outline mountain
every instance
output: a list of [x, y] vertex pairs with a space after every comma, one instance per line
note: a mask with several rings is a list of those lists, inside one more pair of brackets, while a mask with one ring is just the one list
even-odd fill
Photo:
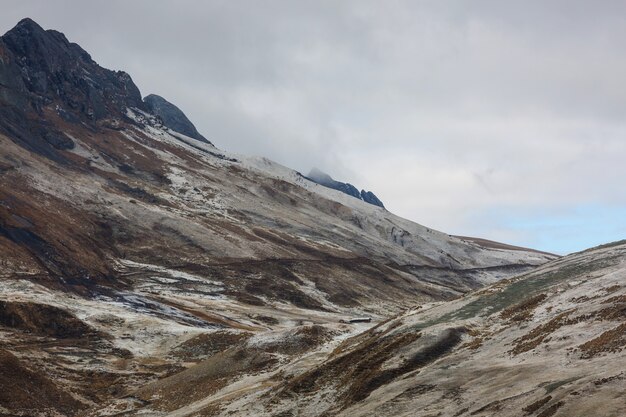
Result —
[[[62, 132], [60, 123], [76, 124], [83, 122], [93, 128], [108, 124], [110, 119], [122, 117], [128, 107], [146, 109], [138, 89], [126, 73], [107, 70], [97, 65], [88, 53], [74, 43], [70, 43], [62, 33], [51, 30], [45, 31], [31, 19], [23, 19], [15, 28], [3, 35], [0, 41], [0, 57], [2, 61], [0, 68], [0, 131], [27, 150], [60, 162], [66, 162], [61, 152], [75, 147], [72, 139]], [[51, 119], [51, 112], [59, 119], [57, 124]]]
[[[144, 101], [128, 73], [101, 68], [86, 51], [57, 31], [45, 30], [28, 18], [0, 38], [0, 331], [0, 404], [2, 412], [14, 415], [109, 415], [153, 409], [162, 414], [201, 402], [212, 408], [210, 395], [245, 384], [253, 380], [266, 387], [267, 371], [280, 380], [281, 367], [317, 349], [328, 349], [341, 341], [418, 305], [454, 300], [506, 277], [529, 272], [558, 257], [540, 252], [451, 236], [399, 217], [374, 204], [318, 184], [288, 168], [263, 158], [240, 157], [219, 149], [194, 132], [193, 125], [173, 104], [155, 105], [152, 94]], [[295, 366], [305, 372], [326, 356], [323, 351]], [[372, 322], [343, 324], [354, 316], [365, 316]]]
[[349, 183], [345, 183], [334, 180], [330, 175], [316, 168], [313, 168], [308, 175], [307, 178], [316, 183], [332, 189], [340, 191], [355, 198], [362, 200], [370, 204], [384, 208], [382, 201], [375, 196], [374, 192], [362, 190], [359, 192], [356, 187]]

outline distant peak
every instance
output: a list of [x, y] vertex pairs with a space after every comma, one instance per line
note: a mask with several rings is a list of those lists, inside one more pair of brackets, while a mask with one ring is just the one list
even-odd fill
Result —
[[307, 178], [316, 183], [326, 187], [340, 191], [355, 198], [362, 200], [370, 204], [384, 208], [382, 201], [376, 197], [376, 195], [370, 191], [362, 190], [359, 192], [357, 188], [351, 184], [334, 180], [330, 175], [314, 167], [308, 174]]

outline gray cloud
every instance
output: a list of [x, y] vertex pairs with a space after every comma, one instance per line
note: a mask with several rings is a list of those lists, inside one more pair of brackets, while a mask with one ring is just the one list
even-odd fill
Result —
[[[571, 1], [340, 1], [109, 1], [105, 2], [5, 0], [0, 24], [6, 31], [25, 15], [33, 18], [45, 27], [58, 29], [88, 50], [101, 65], [129, 72], [144, 93], [162, 94], [183, 109], [204, 135], [221, 147], [238, 152], [263, 155], [302, 171], [316, 165], [339, 177], [375, 191], [392, 211], [417, 221], [452, 233], [473, 234], [525, 244], [543, 243], [548, 249], [559, 250], [558, 244], [538, 237], [539, 233], [558, 233], [551, 227], [526, 232], [512, 226], [511, 220], [495, 222], [493, 211], [537, 218], [555, 216], [577, 207], [597, 206], [626, 207], [626, 197], [621, 184], [626, 175], [626, 53], [626, 4], [622, 1]], [[616, 230], [624, 230], [625, 219], [615, 218]]]

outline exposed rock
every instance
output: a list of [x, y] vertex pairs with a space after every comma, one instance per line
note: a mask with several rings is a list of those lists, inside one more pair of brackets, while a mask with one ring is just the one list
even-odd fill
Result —
[[[122, 71], [113, 71], [100, 67], [79, 45], [69, 42], [63, 34], [54, 30], [45, 30], [31, 19], [25, 18], [2, 37], [4, 46], [2, 67], [0, 75], [5, 88], [12, 91], [3, 95], [8, 104], [20, 106], [24, 104], [23, 94], [27, 93], [29, 103], [40, 112], [44, 106], [54, 103], [71, 113], [79, 113], [89, 119], [95, 120], [122, 114], [127, 107], [145, 108], [139, 91], [129, 75]], [[17, 69], [22, 79], [15, 76]]]
[[359, 192], [357, 188], [351, 184], [334, 180], [330, 175], [314, 167], [309, 173], [307, 178], [316, 183], [342, 192], [356, 198], [377, 206], [384, 208], [382, 201], [377, 198], [371, 191], [362, 190]]
[[319, 184], [342, 192], [356, 198], [361, 199], [361, 195], [357, 188], [352, 185], [352, 184], [340, 182], [335, 180], [329, 175], [322, 171], [314, 167], [310, 172], [308, 176], [309, 179]]
[[97, 120], [113, 117], [123, 117], [127, 107], [145, 108], [139, 91], [128, 74], [121, 71], [113, 71], [100, 67], [87, 52], [75, 43], [70, 43], [62, 33], [52, 30], [45, 30], [31, 19], [25, 18], [0, 38], [0, 132], [5, 134], [22, 147], [58, 162], [67, 162], [60, 150], [73, 149], [73, 141], [49, 123], [50, 113], [56, 113], [65, 120], [72, 123], [83, 123], [94, 126]]
[[360, 193], [362, 200], [371, 204], [384, 208], [384, 206], [382, 202], [373, 192], [369, 191], [361, 190], [361, 193]]
[[164, 99], [164, 98], [154, 94], [150, 94], [143, 99], [150, 112], [155, 115], [160, 117], [166, 127], [190, 137], [206, 143], [210, 143], [206, 138], [199, 133], [194, 125], [178, 107]]

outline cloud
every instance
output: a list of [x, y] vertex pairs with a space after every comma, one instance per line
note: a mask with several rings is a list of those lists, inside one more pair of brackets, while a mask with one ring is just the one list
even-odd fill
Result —
[[[337, 177], [374, 191], [391, 210], [413, 220], [451, 233], [476, 235], [563, 252], [569, 250], [564, 226], [552, 227], [561, 215], [574, 219], [571, 224], [594, 224], [596, 215], [608, 216], [615, 227], [613, 234], [584, 229], [589, 237], [575, 240], [579, 250], [602, 239], [621, 238], [626, 219], [617, 215], [626, 202], [621, 183], [626, 176], [626, 83], [622, 74], [626, 73], [626, 2], [605, 0], [600, 4], [579, 0], [507, 2], [497, 1], [318, 1], [314, 2], [266, 1], [93, 2], [7, 0], [0, 23], [5, 30], [27, 15], [46, 27], [59, 29], [84, 47], [104, 66], [129, 71], [144, 94], [157, 93], [171, 100], [185, 111], [202, 133], [223, 148], [243, 153], [264, 155], [304, 172], [315, 165]], [[533, 218], [533, 228], [522, 229]]]

